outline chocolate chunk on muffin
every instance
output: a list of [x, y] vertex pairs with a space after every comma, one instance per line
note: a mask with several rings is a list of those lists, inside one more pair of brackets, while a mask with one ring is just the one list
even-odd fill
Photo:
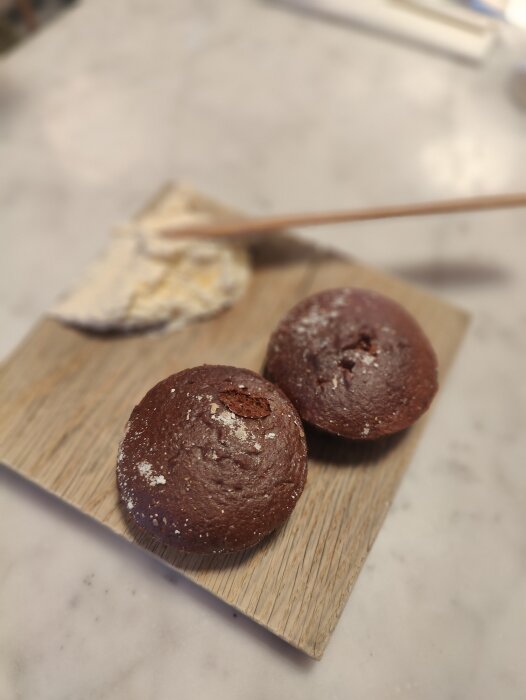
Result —
[[293, 405], [280, 389], [253, 371], [225, 366], [202, 365], [174, 374], [154, 386], [133, 410], [120, 446], [117, 464], [117, 480], [124, 508], [138, 527], [166, 543], [186, 552], [216, 553], [243, 549], [254, 545], [279, 526], [288, 518], [303, 490], [307, 471], [306, 444], [302, 423]]
[[323, 291], [300, 302], [284, 317], [271, 337], [266, 358], [266, 376], [283, 390], [295, 406], [303, 420], [323, 430], [343, 437], [361, 440], [378, 438], [395, 433], [411, 425], [427, 410], [437, 390], [437, 361], [432, 346], [414, 318], [396, 302], [374, 291], [351, 288], [341, 288]]

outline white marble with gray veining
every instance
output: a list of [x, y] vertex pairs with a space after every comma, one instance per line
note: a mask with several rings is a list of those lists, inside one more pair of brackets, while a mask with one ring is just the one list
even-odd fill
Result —
[[[470, 310], [475, 320], [416, 455], [322, 661], [314, 663], [112, 534], [0, 468], [0, 699], [51, 700], [214, 698], [233, 700], [385, 698], [506, 700], [526, 697], [526, 521], [526, 211], [514, 211], [326, 229], [312, 233], [384, 269], [412, 280]], [[102, 246], [109, 227], [132, 213], [162, 181], [181, 177], [229, 203], [254, 212], [360, 205], [525, 188], [526, 114], [512, 104], [507, 87], [512, 68], [526, 52], [525, 40], [509, 35], [485, 68], [479, 69], [285, 11], [270, 2], [231, 0], [87, 0], [0, 63], [0, 352], [6, 356], [55, 297], [73, 280]]]

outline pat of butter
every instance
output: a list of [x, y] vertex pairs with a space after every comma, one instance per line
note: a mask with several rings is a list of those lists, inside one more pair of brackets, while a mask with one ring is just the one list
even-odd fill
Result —
[[202, 223], [210, 219], [210, 213], [199, 208], [196, 197], [181, 187], [172, 191], [156, 208], [154, 213], [116, 229], [112, 234], [108, 248], [99, 260], [89, 269], [79, 285], [51, 310], [51, 315], [65, 322], [91, 330], [102, 331], [121, 331], [144, 330], [159, 327], [180, 327], [196, 319], [211, 315], [233, 304], [245, 291], [251, 275], [248, 253], [243, 246], [222, 241], [162, 238], [158, 233], [165, 228]]

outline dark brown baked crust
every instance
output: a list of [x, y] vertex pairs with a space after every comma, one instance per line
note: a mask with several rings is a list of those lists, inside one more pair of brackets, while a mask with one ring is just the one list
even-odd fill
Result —
[[266, 358], [266, 376], [281, 387], [296, 407], [302, 419], [323, 430], [351, 439], [373, 439], [395, 433], [411, 425], [429, 406], [437, 390], [437, 361], [430, 343], [413, 317], [396, 302], [373, 291], [351, 288], [325, 290], [300, 302], [283, 319], [271, 337]]
[[298, 414], [281, 390], [254, 372], [232, 367], [205, 365], [182, 371], [167, 378], [153, 387], [133, 410], [120, 446], [117, 464], [117, 481], [125, 509], [136, 525], [150, 534], [184, 551], [213, 553], [243, 549], [252, 546], [284, 522], [292, 511], [304, 487], [307, 468], [305, 435]]

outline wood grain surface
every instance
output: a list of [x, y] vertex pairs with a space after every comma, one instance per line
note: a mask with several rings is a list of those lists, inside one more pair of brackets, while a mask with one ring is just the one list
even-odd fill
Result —
[[[303, 296], [326, 288], [348, 285], [372, 288], [395, 298], [417, 317], [436, 349], [442, 383], [466, 329], [467, 315], [417, 288], [285, 234], [253, 245], [254, 277], [247, 295], [234, 307], [220, 315], [173, 333], [117, 337], [89, 335], [49, 319], [42, 320], [0, 370], [0, 461], [128, 539], [155, 553], [190, 579], [311, 656], [320, 658], [392, 501], [424, 427], [425, 418], [409, 430], [381, 444], [356, 445], [326, 436], [308, 434], [310, 454], [307, 486], [289, 522], [260, 545], [243, 553], [207, 557], [182, 554], [135, 534], [126, 523], [119, 504], [115, 475], [116, 450], [130, 411], [152, 385], [171, 373], [202, 363], [229, 364], [261, 371], [268, 337], [280, 317]], [[221, 216], [222, 208], [210, 203], [214, 216]], [[162, 200], [170, 196], [170, 190], [163, 191]]]

